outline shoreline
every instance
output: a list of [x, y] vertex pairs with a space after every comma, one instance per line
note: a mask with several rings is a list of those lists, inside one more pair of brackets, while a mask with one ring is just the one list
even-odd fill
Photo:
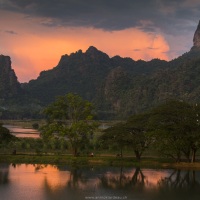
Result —
[[19, 154], [15, 155], [5, 154], [0, 154], [0, 163], [4, 163], [25, 164], [42, 164], [63, 165], [67, 165], [76, 167], [87, 166], [104, 166], [129, 167], [152, 168], [174, 169], [189, 170], [200, 170], [200, 162], [191, 163], [185, 162], [176, 163], [169, 160], [170, 159], [162, 158], [163, 159], [159, 158], [146, 157], [138, 161], [133, 157], [127, 157], [119, 158], [108, 156], [85, 157], [74, 157], [71, 155], [47, 155], [25, 154]]

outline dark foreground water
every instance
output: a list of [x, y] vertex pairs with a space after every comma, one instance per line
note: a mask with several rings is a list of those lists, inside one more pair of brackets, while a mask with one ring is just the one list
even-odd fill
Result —
[[3, 200], [82, 200], [89, 199], [102, 200], [107, 199], [111, 200], [115, 199], [144, 200], [187, 200], [200, 199], [200, 171], [184, 171], [169, 169], [150, 169], [128, 168], [101, 167], [72, 169], [66, 166], [61, 167], [49, 165], [24, 165], [26, 164], [16, 165], [0, 164], [0, 199]]

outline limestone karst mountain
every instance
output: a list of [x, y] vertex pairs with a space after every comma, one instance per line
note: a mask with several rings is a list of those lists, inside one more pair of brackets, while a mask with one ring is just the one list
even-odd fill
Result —
[[0, 99], [4, 99], [8, 98], [13, 97], [21, 92], [21, 88], [20, 84], [17, 79], [17, 77], [14, 71], [11, 66], [11, 60], [9, 56], [0, 55]]
[[[27, 106], [23, 109], [26, 114], [22, 116], [30, 117], [37, 116], [37, 112], [43, 107], [55, 100], [56, 96], [63, 95], [70, 92], [76, 93], [80, 95], [84, 98], [94, 103], [95, 109], [98, 117], [102, 119], [115, 117], [124, 118], [135, 113], [146, 111], [170, 99], [182, 100], [191, 103], [200, 103], [200, 24], [198, 26], [193, 39], [194, 44], [190, 51], [175, 59], [169, 62], [157, 59], [154, 59], [148, 62], [140, 60], [136, 61], [130, 58], [122, 58], [118, 55], [111, 58], [105, 53], [92, 46], [88, 48], [86, 52], [78, 51], [69, 55], [63, 55], [57, 65], [53, 69], [41, 72], [37, 79], [21, 85], [24, 94], [20, 94], [20, 100], [18, 100], [18, 105]], [[14, 73], [12, 70], [5, 71], [5, 66], [10, 66], [10, 59], [0, 56], [0, 84], [1, 98], [5, 99], [14, 94], [19, 94], [20, 86]], [[30, 102], [28, 104], [21, 102]], [[29, 112], [35, 113], [30, 115]], [[11, 102], [13, 106], [14, 101]], [[6, 69], [12, 69], [7, 67]]]
[[193, 40], [193, 47], [191, 48], [195, 49], [199, 48], [200, 50], [200, 20], [199, 23], [195, 32]]

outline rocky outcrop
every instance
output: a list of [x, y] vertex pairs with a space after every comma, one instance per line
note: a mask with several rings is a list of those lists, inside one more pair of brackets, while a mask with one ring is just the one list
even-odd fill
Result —
[[195, 49], [200, 49], [200, 20], [199, 23], [194, 35], [193, 41], [193, 45], [192, 49], [194, 50]]
[[4, 99], [15, 96], [16, 95], [21, 91], [21, 87], [19, 82], [18, 81], [15, 73], [11, 66], [11, 60], [9, 56], [0, 55], [0, 98], [3, 99]]
[[104, 62], [109, 60], [109, 56], [105, 53], [99, 50], [95, 47], [94, 46], [90, 46], [85, 53], [85, 54], [96, 61], [102, 62], [100, 61], [103, 61]]
[[130, 80], [126, 71], [120, 66], [118, 66], [110, 71], [105, 80], [105, 84], [104, 93], [106, 100], [111, 103], [112, 107], [112, 109], [116, 111], [120, 111], [122, 105], [121, 104], [121, 96], [122, 96], [125, 89], [126, 88], [127, 88], [130, 83]]

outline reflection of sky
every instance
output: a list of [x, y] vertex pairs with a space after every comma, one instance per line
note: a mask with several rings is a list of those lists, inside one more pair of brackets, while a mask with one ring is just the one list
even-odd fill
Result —
[[24, 137], [28, 138], [26, 137], [33, 138], [39, 138], [40, 136], [40, 134], [38, 130], [33, 129], [29, 128], [25, 128], [17, 126], [11, 125], [2, 125], [5, 127], [8, 129], [9, 129], [10, 132], [17, 137]]
[[143, 173], [145, 177], [146, 188], [149, 188], [156, 187], [159, 180], [167, 177], [171, 174], [171, 170], [156, 170], [146, 169], [141, 171], [143, 172]]
[[[162, 179], [167, 178], [172, 173], [171, 170], [166, 170], [144, 169], [140, 170], [139, 168], [138, 172], [136, 169], [130, 169], [132, 170], [127, 170], [124, 172], [120, 173], [114, 172], [114, 173], [109, 171], [103, 176], [107, 179], [108, 183], [109, 186], [114, 189], [119, 187], [119, 183], [121, 180], [121, 186], [127, 186], [128, 184], [131, 186], [140, 184], [140, 185], [144, 186], [145, 191], [146, 190], [150, 189], [154, 189], [158, 186], [158, 182]], [[136, 181], [132, 180], [135, 178]]]
[[7, 187], [2, 190], [4, 188], [0, 188], [1, 196], [0, 200], [1, 198], [10, 200], [15, 199], [25, 199], [29, 200], [33, 199], [36, 200], [45, 199], [45, 192], [44, 194], [45, 188], [45, 181], [47, 181], [49, 186], [50, 186], [51, 190], [55, 190], [57, 188], [61, 188], [66, 185], [66, 183], [68, 180], [70, 176], [69, 175], [69, 171], [59, 171], [56, 167], [48, 165], [27, 165], [23, 164], [21, 165], [16, 165], [16, 167], [14, 167], [10, 165], [8, 169], [9, 169], [9, 185], [7, 185]]
[[6, 164], [0, 164], [0, 185], [5, 184], [9, 183], [8, 182], [8, 175], [9, 171], [8, 166], [10, 165]]
[[[5, 165], [0, 164], [0, 200], [12, 200], [21, 199], [34, 200], [53, 199], [57, 200], [62, 199], [72, 199], [74, 200], [85, 199], [85, 196], [118, 195], [132, 197], [138, 197], [138, 199], [151, 199], [152, 195], [158, 194], [161, 187], [165, 186], [165, 182], [170, 176], [172, 177], [171, 181], [176, 183], [179, 177], [181, 183], [187, 173], [187, 171], [182, 172], [180, 177], [176, 176], [179, 175], [178, 171], [161, 169], [148, 169], [122, 168], [100, 167], [96, 168], [72, 169], [66, 166], [59, 167], [50, 165], [33, 165], [29, 164], [27, 165], [23, 164], [14, 166], [12, 165]], [[197, 173], [195, 178], [199, 177], [199, 173]]]

